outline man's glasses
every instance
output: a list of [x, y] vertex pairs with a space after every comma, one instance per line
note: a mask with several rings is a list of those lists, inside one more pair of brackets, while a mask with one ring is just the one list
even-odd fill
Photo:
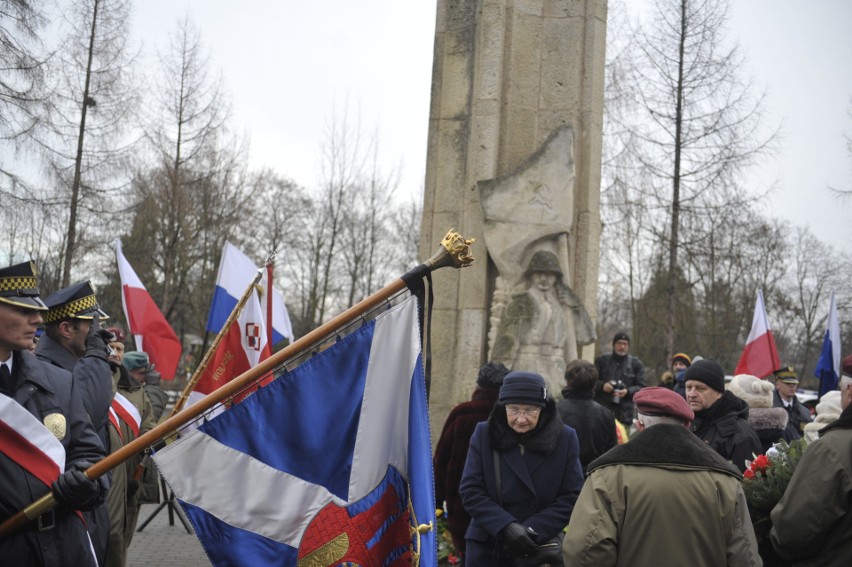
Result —
[[522, 409], [514, 407], [506, 407], [507, 415], [513, 417], [517, 417], [522, 415], [527, 418], [533, 418], [538, 416], [541, 411], [540, 409]]

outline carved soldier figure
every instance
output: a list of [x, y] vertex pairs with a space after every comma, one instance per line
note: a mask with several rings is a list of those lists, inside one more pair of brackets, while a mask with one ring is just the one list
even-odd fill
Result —
[[514, 297], [503, 312], [493, 350], [492, 359], [497, 362], [501, 362], [513, 370], [535, 372], [544, 376], [551, 391], [557, 392], [567, 363], [577, 358], [577, 328], [581, 326], [583, 337], [591, 332], [588, 314], [569, 287], [564, 284], [563, 273], [555, 254], [546, 250], [539, 250], [533, 254], [524, 275], [527, 287], [525, 292]]

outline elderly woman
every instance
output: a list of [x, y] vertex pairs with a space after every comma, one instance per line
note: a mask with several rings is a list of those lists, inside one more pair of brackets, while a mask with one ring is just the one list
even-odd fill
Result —
[[538, 546], [560, 537], [569, 520], [583, 483], [583, 476], [579, 460], [579, 445], [575, 431], [561, 421], [552, 398], [548, 394], [543, 376], [530, 372], [511, 372], [504, 379], [497, 402], [487, 422], [479, 422], [473, 434], [460, 486], [462, 501], [472, 520], [466, 534], [467, 547], [466, 566], [512, 566], [514, 558], [532, 555]]

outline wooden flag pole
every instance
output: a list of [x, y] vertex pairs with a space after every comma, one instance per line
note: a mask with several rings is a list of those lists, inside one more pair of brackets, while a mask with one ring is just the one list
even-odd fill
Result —
[[[173, 434], [185, 425], [212, 407], [236, 394], [256, 380], [339, 329], [365, 314], [404, 289], [410, 283], [420, 280], [431, 272], [441, 268], [451, 266], [457, 268], [468, 266], [474, 259], [470, 254], [470, 246], [475, 239], [467, 240], [451, 229], [441, 242], [438, 252], [429, 259], [378, 291], [286, 347], [177, 414], [167, 419], [147, 432], [90, 467], [84, 473], [90, 480], [99, 477], [128, 459]], [[27, 523], [58, 505], [51, 491], [0, 524], [0, 540], [24, 527]]]

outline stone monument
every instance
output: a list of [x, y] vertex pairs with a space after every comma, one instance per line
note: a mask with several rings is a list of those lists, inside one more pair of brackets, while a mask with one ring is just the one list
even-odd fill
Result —
[[477, 239], [474, 252], [479, 260], [463, 271], [434, 274], [436, 292], [432, 321], [432, 374], [430, 400], [433, 431], [440, 430], [449, 408], [470, 396], [478, 369], [492, 358], [544, 374], [556, 394], [563, 383], [559, 366], [578, 356], [591, 359], [593, 352], [600, 232], [599, 202], [607, 0], [438, 0], [426, 178], [421, 235], [421, 256], [429, 256], [431, 244], [451, 227]]

